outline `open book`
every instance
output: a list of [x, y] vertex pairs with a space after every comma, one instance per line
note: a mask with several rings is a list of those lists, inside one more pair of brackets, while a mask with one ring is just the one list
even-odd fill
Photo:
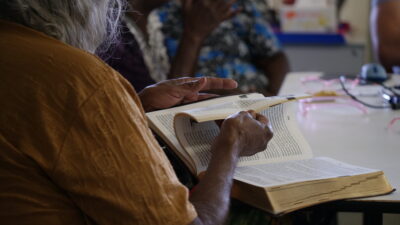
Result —
[[274, 134], [266, 150], [255, 155], [247, 157], [241, 157], [234, 175], [235, 181], [232, 192], [232, 196], [247, 203], [275, 214], [284, 213], [316, 204], [334, 200], [370, 196], [389, 193], [393, 190], [382, 171], [369, 169], [350, 165], [328, 158], [313, 158], [311, 149], [299, 130], [297, 126], [295, 115], [286, 102], [309, 97], [305, 95], [265, 97], [261, 94], [245, 94], [218, 98], [158, 111], [147, 113], [151, 129], [157, 133], [175, 152], [196, 176], [206, 170], [211, 156], [210, 148], [213, 141], [219, 132], [219, 128], [215, 121], [225, 118], [234, 113], [251, 109], [264, 115], [269, 119], [271, 128]]

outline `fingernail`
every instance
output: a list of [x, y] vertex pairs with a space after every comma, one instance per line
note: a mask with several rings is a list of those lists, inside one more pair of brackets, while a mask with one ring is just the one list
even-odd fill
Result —
[[268, 122], [267, 125], [271, 132], [273, 132], [272, 126], [270, 122]]

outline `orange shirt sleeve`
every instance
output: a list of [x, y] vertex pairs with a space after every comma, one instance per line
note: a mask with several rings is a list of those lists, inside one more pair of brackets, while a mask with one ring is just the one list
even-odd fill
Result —
[[178, 181], [168, 160], [152, 135], [141, 109], [135, 101], [137, 96], [132, 96], [132, 91], [123, 86], [119, 79], [114, 79], [100, 87], [77, 111], [61, 149], [51, 176], [53, 180], [66, 191], [82, 211], [97, 224], [188, 224], [197, 216], [194, 208], [188, 200], [188, 190]]

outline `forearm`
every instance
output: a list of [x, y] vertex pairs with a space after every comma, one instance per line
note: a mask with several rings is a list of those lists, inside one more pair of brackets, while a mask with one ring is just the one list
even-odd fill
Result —
[[202, 45], [203, 39], [202, 37], [197, 37], [193, 35], [184, 32], [178, 47], [177, 53], [173, 60], [172, 59], [171, 68], [168, 77], [169, 79], [187, 76], [193, 77], [196, 67], [200, 50]]
[[266, 91], [270, 94], [273, 95], [277, 95], [286, 75], [289, 71], [289, 64], [288, 60], [286, 56], [283, 52], [280, 52], [270, 58], [257, 60], [256, 62], [257, 66], [263, 70], [269, 81], [268, 87]]
[[237, 142], [232, 137], [230, 141], [221, 141], [214, 145], [213, 148], [218, 149], [213, 156], [211, 160], [208, 168], [205, 174], [189, 199], [195, 207], [198, 213], [198, 219], [192, 223], [195, 224], [222, 224], [226, 218], [228, 212], [230, 200], [230, 194], [233, 181], [233, 175], [238, 159], [238, 151], [239, 151]]
[[228, 213], [230, 200], [230, 196], [233, 180], [234, 171], [240, 156], [250, 156], [266, 149], [267, 144], [272, 137], [272, 133], [268, 127], [268, 119], [262, 115], [251, 110], [247, 112], [239, 112], [230, 116], [222, 122], [219, 135], [214, 142], [211, 150], [213, 154], [207, 170], [204, 176], [189, 199], [197, 210], [198, 216], [192, 224], [222, 224], [225, 220]]

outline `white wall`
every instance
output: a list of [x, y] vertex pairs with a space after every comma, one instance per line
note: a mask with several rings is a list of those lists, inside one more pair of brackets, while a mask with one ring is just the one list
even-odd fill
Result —
[[365, 61], [370, 63], [371, 59], [371, 52], [369, 30], [369, 22], [370, 4], [370, 0], [346, 0], [343, 6], [339, 16], [340, 20], [348, 22], [350, 24], [351, 28], [350, 32], [346, 36], [346, 38], [349, 43], [363, 44], [366, 48], [365, 55]]
[[[346, 36], [347, 41], [351, 44], [360, 44], [365, 45], [366, 49], [365, 53], [365, 62], [371, 62], [371, 55], [369, 33], [369, 20], [370, 4], [370, 0], [346, 0], [342, 7], [339, 17], [340, 21], [345, 21], [349, 23], [351, 27], [351, 30]], [[276, 8], [280, 6], [282, 1], [280, 0], [266, 0], [271, 7]]]

